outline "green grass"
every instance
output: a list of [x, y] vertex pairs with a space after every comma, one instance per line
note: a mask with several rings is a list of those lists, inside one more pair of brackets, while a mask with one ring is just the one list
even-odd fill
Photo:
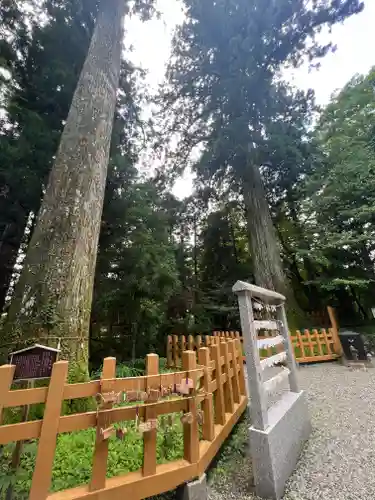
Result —
[[226, 484], [228, 477], [234, 476], [239, 472], [244, 469], [251, 478], [251, 465], [249, 471], [249, 444], [248, 429], [250, 425], [250, 420], [247, 412], [245, 412], [220, 450], [219, 454], [207, 473], [209, 483], [214, 484], [217, 489], [222, 484]]
[[[89, 429], [84, 431], [62, 434], [58, 436], [53, 468], [51, 491], [57, 491], [89, 483], [91, 476], [96, 429]], [[143, 461], [143, 436], [134, 429], [134, 422], [127, 422], [128, 432], [123, 441], [111, 437], [109, 441], [109, 451], [107, 467], [107, 477], [112, 477], [141, 469]], [[5, 492], [10, 482], [14, 484], [15, 498], [19, 500], [27, 499], [33, 473], [37, 448], [37, 439], [24, 445], [20, 467], [16, 476], [8, 470], [13, 448], [13, 444], [3, 448], [0, 460], [0, 499], [5, 498]], [[183, 433], [179, 414], [175, 414], [172, 427], [165, 430], [161, 427], [164, 417], [159, 418], [160, 427], [157, 436], [157, 464], [163, 463], [180, 459], [183, 455]]]

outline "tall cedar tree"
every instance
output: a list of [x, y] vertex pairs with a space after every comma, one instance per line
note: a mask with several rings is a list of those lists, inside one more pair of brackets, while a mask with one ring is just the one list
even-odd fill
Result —
[[71, 359], [83, 371], [87, 371], [89, 324], [97, 249], [106, 178], [112, 128], [121, 63], [121, 53], [123, 37], [123, 19], [128, 5], [122, 0], [107, 0], [101, 2], [95, 28], [85, 62], [77, 85], [36, 224], [27, 253], [23, 270], [10, 307], [5, 327], [8, 334], [18, 344], [33, 340], [56, 344], [56, 337], [61, 339], [62, 357]]
[[[15, 25], [12, 39], [14, 48], [11, 59], [6, 66], [11, 75], [4, 85], [5, 109], [6, 113], [2, 126], [0, 141], [0, 307], [2, 308], [14, 269], [14, 265], [30, 212], [35, 214], [39, 210], [43, 191], [49, 175], [73, 95], [88, 48], [93, 30], [97, 11], [97, 4], [91, 0], [68, 0], [57, 2], [47, 1], [44, 5], [44, 13], [47, 18], [47, 23], [31, 23], [32, 30], [29, 34], [21, 23]], [[3, 43], [9, 38], [9, 34], [4, 34]], [[30, 22], [30, 13], [27, 19], [29, 26]]]
[[291, 296], [281, 261], [279, 245], [272, 222], [259, 167], [267, 162], [267, 126], [285, 110], [275, 108], [275, 103], [282, 104], [282, 91], [277, 81], [281, 67], [286, 64], [297, 66], [307, 57], [312, 60], [323, 56], [332, 48], [332, 44], [322, 45], [315, 38], [323, 27], [331, 26], [362, 10], [364, 4], [358, 0], [322, 0], [309, 3], [302, 0], [280, 0], [266, 2], [262, 0], [185, 0], [187, 19], [178, 32], [174, 42], [173, 53], [168, 72], [168, 85], [163, 96], [168, 135], [175, 134], [178, 140], [178, 158], [173, 158], [183, 169], [192, 150], [199, 145], [209, 151], [206, 166], [210, 173], [221, 180], [228, 180], [228, 174], [240, 184], [246, 208], [249, 238], [254, 265], [255, 280], [260, 285], [277, 290]]

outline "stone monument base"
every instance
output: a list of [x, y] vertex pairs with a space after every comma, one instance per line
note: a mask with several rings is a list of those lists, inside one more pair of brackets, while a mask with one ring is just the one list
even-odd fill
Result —
[[250, 427], [250, 442], [252, 457], [255, 487], [257, 495], [262, 498], [280, 500], [283, 494], [286, 482], [295, 468], [301, 449], [311, 433], [311, 426], [306, 399], [304, 391], [284, 393], [282, 397], [268, 412], [268, 427], [264, 431]]

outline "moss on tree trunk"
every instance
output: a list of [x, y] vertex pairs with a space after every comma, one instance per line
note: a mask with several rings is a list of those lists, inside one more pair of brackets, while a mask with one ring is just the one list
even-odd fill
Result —
[[87, 374], [89, 325], [97, 250], [116, 98], [120, 71], [123, 27], [123, 18], [126, 7], [124, 0], [102, 0], [95, 28], [88, 52], [73, 98], [37, 221], [26, 256], [24, 268], [16, 288], [4, 329], [4, 343], [16, 347], [35, 342], [56, 346], [60, 343], [62, 352], [60, 358], [71, 360], [71, 373], [76, 380]]

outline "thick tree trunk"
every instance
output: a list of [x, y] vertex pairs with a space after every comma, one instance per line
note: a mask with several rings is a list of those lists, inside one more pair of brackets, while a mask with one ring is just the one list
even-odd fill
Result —
[[243, 192], [246, 211], [247, 224], [250, 249], [254, 265], [254, 273], [256, 284], [262, 287], [274, 290], [286, 296], [287, 300], [289, 327], [294, 328], [297, 324], [301, 313], [299, 308], [296, 303], [294, 295], [283, 269], [280, 253], [280, 246], [271, 217], [269, 207], [266, 199], [264, 186], [259, 169], [256, 165], [248, 164], [243, 179]]
[[35, 341], [55, 346], [60, 342], [62, 353], [61, 358], [77, 362], [87, 371], [89, 324], [96, 259], [115, 105], [120, 69], [123, 34], [123, 18], [126, 7], [124, 0], [102, 0], [95, 28], [88, 52], [73, 98], [72, 103], [35, 228], [26, 256], [25, 265], [12, 302], [5, 327], [5, 334], [18, 346]]
[[277, 291], [284, 294], [287, 287], [285, 275], [283, 271], [280, 255], [280, 245], [272, 222], [263, 184], [258, 167], [254, 165], [247, 165], [246, 172], [243, 181], [243, 192], [246, 211], [249, 241], [251, 251], [254, 262], [254, 272], [256, 283], [260, 286]]

